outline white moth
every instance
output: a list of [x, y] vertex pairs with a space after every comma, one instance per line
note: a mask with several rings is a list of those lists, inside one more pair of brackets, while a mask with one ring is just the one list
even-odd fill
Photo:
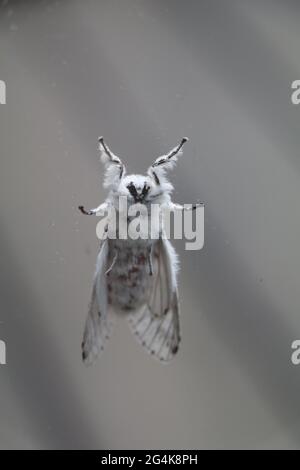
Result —
[[[163, 236], [163, 222], [159, 229], [159, 237], [155, 239], [112, 239], [108, 237], [102, 240], [97, 260], [89, 309], [82, 344], [82, 357], [85, 364], [91, 364], [102, 350], [111, 333], [115, 314], [127, 315], [132, 330], [143, 347], [152, 355], [162, 361], [169, 362], [178, 351], [180, 340], [179, 311], [177, 281], [178, 262], [176, 252], [167, 238]], [[159, 207], [166, 207], [170, 210], [184, 210], [183, 206], [172, 203], [170, 195], [174, 187], [166, 178], [167, 170], [172, 169], [187, 139], [183, 138], [180, 143], [166, 155], [157, 158], [147, 171], [147, 176], [137, 175], [126, 175], [126, 169], [120, 158], [113, 154], [100, 136], [99, 145], [101, 159], [105, 166], [105, 175], [104, 186], [109, 191], [106, 201], [97, 208], [87, 211], [82, 206], [78, 206], [83, 214], [94, 215], [101, 211], [119, 210], [119, 197], [127, 197], [128, 207], [134, 204], [144, 204], [150, 212], [152, 203], [159, 204]], [[130, 220], [126, 214], [126, 221]]]

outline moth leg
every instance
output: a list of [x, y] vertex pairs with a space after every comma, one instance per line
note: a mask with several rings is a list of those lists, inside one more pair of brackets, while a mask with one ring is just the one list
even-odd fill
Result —
[[95, 214], [93, 210], [85, 210], [84, 206], [78, 206], [78, 209], [85, 215], [93, 215]]
[[170, 207], [172, 209], [170, 210], [175, 210], [188, 211], [195, 210], [199, 207], [204, 207], [204, 203], [198, 203], [190, 205], [187, 207], [184, 206], [176, 203], [172, 203]]
[[108, 207], [108, 204], [106, 203], [102, 203], [96, 208], [88, 210], [85, 209], [84, 206], [78, 206], [78, 209], [85, 215], [95, 215], [100, 211], [106, 211]]
[[116, 251], [111, 265], [105, 273], [106, 276], [110, 275], [109, 274], [112, 270], [117, 260], [118, 256], [118, 252]]

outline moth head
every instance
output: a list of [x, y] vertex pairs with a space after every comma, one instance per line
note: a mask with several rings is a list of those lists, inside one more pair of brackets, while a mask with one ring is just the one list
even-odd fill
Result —
[[168, 171], [173, 169], [176, 164], [178, 158], [182, 153], [182, 147], [188, 140], [185, 136], [178, 145], [171, 150], [168, 154], [158, 157], [148, 169], [148, 174], [154, 183], [155, 185], [155, 189], [152, 194], [163, 192], [168, 194], [172, 192], [173, 188], [172, 184], [168, 180], [166, 175]]
[[150, 203], [160, 202], [172, 192], [173, 186], [168, 180], [166, 175], [167, 171], [172, 169], [175, 165], [178, 157], [182, 154], [182, 148], [184, 144], [188, 139], [184, 137], [179, 144], [171, 150], [168, 154], [158, 157], [148, 169], [146, 176], [138, 175], [126, 175], [126, 169], [120, 158], [113, 154], [103, 139], [103, 137], [99, 137], [99, 147], [101, 159], [105, 166], [105, 170], [104, 187], [109, 188], [116, 196], [124, 196], [128, 199], [129, 203], [141, 203], [145, 204]]
[[121, 181], [118, 188], [118, 195], [126, 197], [129, 203], [134, 204], [139, 203], [144, 204], [151, 203], [152, 199], [153, 192], [155, 188], [153, 181], [147, 174], [146, 176], [133, 174], [131, 175], [126, 175]]

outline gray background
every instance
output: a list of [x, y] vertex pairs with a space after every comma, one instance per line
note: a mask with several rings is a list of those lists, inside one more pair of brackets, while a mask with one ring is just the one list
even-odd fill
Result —
[[[0, 9], [0, 78], [7, 83], [7, 104], [0, 106], [1, 179], [0, 184], [1, 229], [0, 238], [0, 338], [7, 342], [7, 366], [0, 366], [0, 448], [300, 448], [300, 369], [291, 364], [291, 342], [300, 337], [300, 262], [299, 181], [300, 107], [291, 104], [291, 82], [300, 78], [300, 6], [298, 1], [187, 0], [51, 1], [20, 2], [3, 0]], [[181, 257], [180, 292], [182, 311], [182, 348], [172, 365], [163, 366], [146, 355], [132, 336], [125, 322], [120, 321], [104, 354], [94, 367], [86, 369], [81, 362], [80, 347], [98, 244], [95, 233], [96, 219], [82, 217], [76, 208], [79, 203], [91, 208], [103, 200], [102, 171], [97, 152], [97, 136], [102, 133], [114, 152], [128, 163], [129, 171], [143, 172], [153, 159], [173, 147], [184, 134], [191, 138], [172, 178], [176, 188], [174, 199], [178, 202], [205, 201], [205, 248], [198, 252], [185, 252], [183, 242], [175, 242]]]

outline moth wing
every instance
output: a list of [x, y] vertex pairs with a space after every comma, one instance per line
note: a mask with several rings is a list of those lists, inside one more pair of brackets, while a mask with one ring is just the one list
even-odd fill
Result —
[[132, 330], [138, 340], [149, 353], [161, 361], [165, 362], [169, 362], [177, 352], [179, 347], [180, 339], [179, 307], [176, 281], [177, 259], [174, 249], [167, 239], [160, 239], [155, 244], [153, 248], [153, 278], [152, 287], [149, 294], [148, 302], [144, 304], [129, 316], [129, 322]]
[[96, 269], [93, 282], [92, 293], [88, 311], [88, 314], [85, 326], [82, 345], [82, 356], [84, 363], [88, 365], [92, 364], [99, 354], [104, 348], [105, 344], [111, 335], [114, 316], [112, 310], [108, 308], [107, 287], [107, 282], [105, 272], [107, 268], [107, 264], [109, 249], [109, 245], [107, 240], [103, 240], [97, 259], [96, 265]]

